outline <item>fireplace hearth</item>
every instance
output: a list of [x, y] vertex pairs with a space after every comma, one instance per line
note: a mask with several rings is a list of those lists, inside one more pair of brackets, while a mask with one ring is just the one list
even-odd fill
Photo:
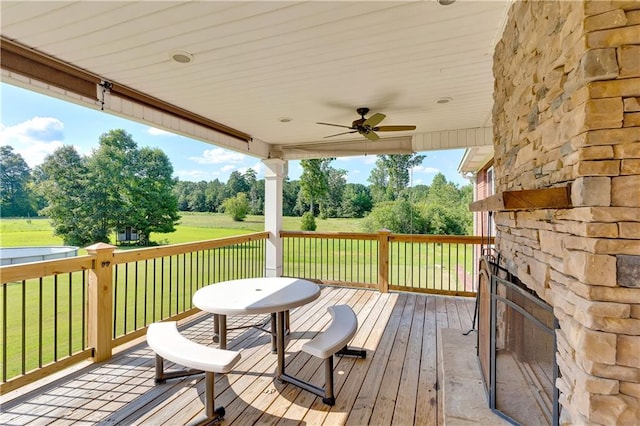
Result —
[[518, 279], [499, 267], [494, 258], [483, 258], [479, 293], [478, 353], [490, 407], [499, 415], [515, 424], [532, 425], [559, 425], [558, 391], [555, 385], [557, 377], [555, 330], [558, 326], [551, 307], [535, 294], [520, 283]]

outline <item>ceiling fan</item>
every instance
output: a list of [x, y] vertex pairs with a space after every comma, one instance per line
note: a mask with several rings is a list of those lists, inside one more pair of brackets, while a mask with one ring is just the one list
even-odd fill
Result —
[[364, 116], [369, 113], [369, 108], [364, 107], [356, 109], [356, 111], [362, 118], [353, 121], [351, 126], [340, 125], [331, 123], [317, 122], [316, 124], [326, 125], [351, 129], [348, 131], [326, 136], [326, 138], [358, 132], [359, 133], [369, 140], [374, 141], [378, 140], [379, 136], [374, 132], [403, 131], [415, 130], [417, 126], [411, 125], [400, 125], [378, 126], [378, 124], [387, 116], [384, 114], [376, 113], [367, 118]]

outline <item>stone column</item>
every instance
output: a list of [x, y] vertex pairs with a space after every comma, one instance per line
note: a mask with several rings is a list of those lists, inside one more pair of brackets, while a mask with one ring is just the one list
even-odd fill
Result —
[[270, 233], [267, 243], [266, 250], [265, 276], [270, 277], [277, 277], [282, 275], [282, 241], [279, 234], [282, 227], [282, 211], [283, 189], [283, 182], [286, 172], [287, 161], [279, 159], [267, 159], [262, 161], [266, 165], [265, 176], [265, 204], [264, 208], [265, 224], [265, 230]]

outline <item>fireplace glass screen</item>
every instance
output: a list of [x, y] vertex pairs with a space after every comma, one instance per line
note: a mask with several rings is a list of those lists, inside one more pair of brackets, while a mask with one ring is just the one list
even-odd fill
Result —
[[491, 365], [490, 399], [492, 408], [512, 422], [529, 425], [554, 425], [558, 423], [558, 414], [557, 391], [555, 385], [557, 375], [555, 335], [556, 323], [552, 308], [534, 294], [512, 282], [492, 276], [491, 285]]

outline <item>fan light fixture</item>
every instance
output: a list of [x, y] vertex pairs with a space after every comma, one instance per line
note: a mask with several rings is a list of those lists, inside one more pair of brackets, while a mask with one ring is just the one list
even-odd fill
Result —
[[174, 62], [182, 64], [187, 64], [193, 61], [194, 59], [193, 55], [185, 51], [175, 51], [170, 54], [170, 57]]
[[371, 141], [376, 141], [381, 138], [374, 132], [408, 131], [416, 130], [416, 125], [401, 125], [379, 126], [377, 125], [386, 118], [386, 114], [376, 113], [368, 118], [364, 116], [369, 113], [369, 108], [362, 107], [357, 109], [356, 111], [362, 118], [353, 121], [351, 126], [321, 122], [316, 122], [319, 124], [345, 128], [350, 130], [333, 135], [325, 136], [325, 138], [358, 132], [367, 139]]

